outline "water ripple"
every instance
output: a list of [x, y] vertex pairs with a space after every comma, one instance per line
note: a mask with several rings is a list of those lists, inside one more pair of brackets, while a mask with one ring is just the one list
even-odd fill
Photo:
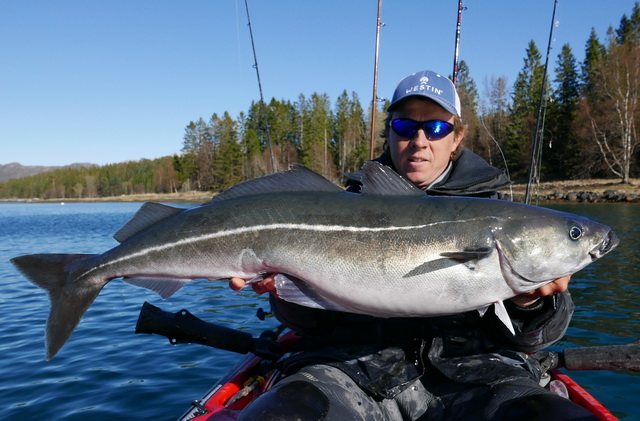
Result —
[[[0, 310], [4, 316], [0, 328], [0, 354], [4, 363], [0, 367], [0, 418], [4, 420], [48, 419], [67, 420], [106, 419], [112, 420], [155, 419], [174, 419], [184, 412], [192, 400], [199, 397], [239, 359], [238, 355], [197, 345], [170, 345], [167, 339], [154, 335], [137, 335], [133, 333], [141, 304], [146, 301], [172, 312], [187, 308], [198, 317], [257, 334], [275, 324], [273, 318], [261, 323], [254, 315], [259, 307], [269, 309], [266, 299], [249, 292], [232, 294], [223, 282], [195, 281], [164, 302], [150, 292], [116, 281], [107, 285], [58, 356], [48, 362], [44, 361], [44, 327], [48, 312], [48, 301], [45, 293], [22, 278], [7, 260], [17, 255], [45, 252], [94, 253], [103, 251], [117, 244], [110, 236], [134, 214], [140, 204], [0, 204]], [[639, 281], [640, 207], [585, 205], [563, 210], [584, 215], [611, 225], [622, 239], [618, 250], [574, 276], [571, 287], [577, 310], [566, 336], [555, 348], [626, 343], [640, 336], [640, 327], [637, 316], [640, 312]], [[571, 375], [623, 419], [640, 419], [640, 411], [636, 403], [640, 390], [640, 379], [637, 374], [625, 372], [579, 372]]]

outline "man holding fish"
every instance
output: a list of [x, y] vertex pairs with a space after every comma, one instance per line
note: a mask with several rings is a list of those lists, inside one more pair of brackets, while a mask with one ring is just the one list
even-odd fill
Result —
[[[574, 307], [567, 289], [570, 277], [564, 276], [542, 286], [481, 310], [429, 318], [384, 318], [304, 306], [280, 299], [276, 287], [281, 275], [271, 274], [251, 285], [257, 293], [269, 292], [273, 311], [280, 321], [303, 336], [300, 346], [281, 365], [286, 378], [247, 407], [239, 419], [370, 420], [481, 420], [596, 419], [590, 412], [540, 387], [541, 366], [525, 354], [545, 347], [560, 339], [567, 329]], [[376, 161], [391, 168], [428, 195], [498, 198], [497, 190], [511, 184], [505, 174], [462, 146], [465, 133], [459, 98], [452, 81], [432, 71], [421, 71], [401, 80], [394, 93], [385, 126], [386, 150]], [[363, 171], [352, 175], [347, 191], [360, 192]], [[247, 286], [243, 278], [231, 278], [231, 289], [239, 290]], [[450, 257], [467, 264], [471, 258], [450, 253]]]
[[233, 289], [241, 289], [249, 279], [255, 290], [272, 292], [270, 301], [279, 321], [303, 335], [290, 357], [279, 362], [286, 378], [248, 407], [244, 419], [342, 420], [347, 419], [508, 419], [521, 416], [572, 419], [586, 414], [582, 409], [540, 387], [541, 365], [526, 354], [551, 344], [563, 336], [574, 308], [566, 289], [570, 276], [614, 249], [620, 241], [610, 227], [580, 216], [494, 198], [497, 190], [509, 184], [506, 175], [460, 145], [464, 135], [458, 96], [450, 80], [427, 70], [405, 78], [395, 91], [386, 126], [387, 149], [379, 159], [368, 162], [351, 179], [347, 191], [301, 165], [234, 185], [201, 206], [185, 209], [148, 202], [113, 236], [119, 244], [100, 254], [47, 253], [18, 256], [10, 260], [27, 279], [47, 292], [51, 303], [45, 332], [46, 358], [52, 359], [66, 343], [104, 286], [116, 279], [151, 290], [166, 299], [194, 279], [230, 280]]

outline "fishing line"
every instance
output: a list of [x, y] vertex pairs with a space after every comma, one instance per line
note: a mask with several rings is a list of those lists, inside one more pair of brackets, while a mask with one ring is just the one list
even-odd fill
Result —
[[[500, 145], [495, 138], [487, 128], [482, 114], [480, 114], [479, 117], [483, 127], [498, 149], [502, 158], [505, 167], [505, 171], [509, 180], [511, 180], [510, 173], [508, 167], [507, 161], [504, 153]], [[511, 200], [513, 200], [513, 190], [511, 182], [509, 188]]]
[[[547, 98], [545, 86], [543, 86], [542, 115], [541, 125], [539, 129], [540, 137], [537, 156], [537, 168], [535, 188], [536, 204], [537, 205], [539, 201], [540, 184], [542, 171], [542, 156], [544, 141], [546, 115], [549, 99]], [[559, 27], [559, 19], [554, 19], [553, 25], [550, 36], [551, 37], [547, 52], [547, 56], [545, 66], [545, 76], [546, 74], [549, 53], [553, 48], [557, 39], [553, 35], [553, 27]], [[549, 142], [549, 148], [551, 148], [551, 142]]]
[[[462, 12], [468, 8], [463, 6], [463, 0], [459, 0], [458, 4], [456, 32], [454, 54], [454, 60], [452, 81], [455, 86], [457, 81], [459, 50], [461, 30], [461, 24]], [[504, 165], [506, 174], [509, 179], [511, 179], [506, 158], [502, 149], [496, 139], [489, 131], [485, 124], [483, 117], [480, 114], [480, 120], [485, 130], [489, 136], [496, 145], [501, 155]], [[509, 189], [511, 200], [513, 200], [513, 194], [512, 183], [509, 184]]]
[[540, 166], [541, 162], [537, 159], [539, 154], [541, 157], [541, 147], [542, 143], [540, 139], [541, 127], [544, 119], [542, 115], [543, 109], [543, 105], [546, 100], [547, 73], [549, 58], [549, 54], [552, 47], [553, 39], [553, 30], [556, 25], [556, 13], [558, 0], [555, 0], [553, 9], [551, 26], [549, 35], [549, 39], [547, 48], [544, 68], [542, 78], [541, 89], [538, 107], [538, 113], [537, 117], [533, 143], [531, 152], [529, 172], [525, 195], [525, 204], [530, 204], [530, 193], [531, 185], [536, 178], [536, 183], [539, 184], [539, 177], [535, 176], [537, 171]]
[[238, 66], [240, 74], [240, 80], [242, 80], [242, 51], [240, 47], [240, 19], [237, 0], [235, 1], [236, 23], [236, 31], [237, 47], [238, 55], [237, 53], [238, 61]]
[[260, 98], [259, 111], [260, 109], [261, 119], [263, 119], [263, 128], [265, 132], [268, 148], [270, 153], [271, 165], [273, 173], [277, 172], [277, 164], [275, 160], [272, 146], [270, 136], [269, 126], [266, 113], [262, 88], [256, 52], [254, 40], [250, 18], [249, 14], [248, 1], [244, 0], [245, 4], [249, 31], [253, 53], [254, 61], [254, 68], [256, 69]]

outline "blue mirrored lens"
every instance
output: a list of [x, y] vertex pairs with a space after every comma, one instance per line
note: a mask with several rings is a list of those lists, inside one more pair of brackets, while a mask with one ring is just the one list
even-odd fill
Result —
[[423, 129], [428, 139], [440, 139], [450, 134], [453, 129], [453, 125], [447, 122], [441, 121], [428, 121], [423, 124]]
[[444, 138], [453, 131], [454, 125], [445, 121], [435, 120], [420, 122], [410, 119], [394, 119], [391, 124], [392, 129], [401, 137], [409, 139], [413, 138], [419, 129], [422, 128], [428, 140], [438, 140]]
[[412, 138], [417, 132], [420, 126], [420, 123], [416, 121], [408, 119], [394, 119], [391, 124], [393, 130], [400, 136], [406, 138]]

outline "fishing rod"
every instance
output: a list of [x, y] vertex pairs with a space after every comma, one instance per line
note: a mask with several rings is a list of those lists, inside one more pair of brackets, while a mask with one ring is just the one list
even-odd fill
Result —
[[370, 160], [374, 160], [375, 138], [375, 129], [377, 105], [378, 100], [377, 93], [378, 66], [379, 48], [379, 40], [380, 28], [385, 25], [381, 21], [381, 12], [382, 0], [378, 0], [377, 12], [376, 35], [375, 52], [374, 67], [373, 90], [371, 120], [370, 156]]
[[263, 121], [263, 125], [262, 127], [265, 131], [267, 143], [269, 149], [272, 171], [274, 173], [278, 171], [277, 164], [275, 160], [272, 145], [271, 143], [269, 125], [266, 116], [263, 93], [262, 88], [256, 52], [249, 12], [248, 4], [247, 0], [245, 0], [245, 5], [249, 30], [254, 60], [254, 64], [253, 66], [256, 70], [257, 79], [258, 83], [260, 98], [259, 111], [260, 109], [260, 117]]
[[[278, 359], [282, 353], [281, 345], [274, 340], [283, 331], [283, 327], [271, 335], [265, 335], [255, 338], [249, 333], [202, 320], [184, 309], [174, 313], [163, 310], [145, 301], [141, 309], [136, 326], [135, 333], [154, 334], [167, 337], [171, 344], [194, 343], [242, 354], [251, 353], [267, 359]], [[617, 370], [640, 371], [640, 339], [621, 345], [600, 345], [596, 346], [568, 348], [558, 351], [539, 351], [530, 355], [547, 369], [564, 368], [569, 371], [606, 370]]]
[[539, 177], [536, 177], [537, 168], [539, 168], [541, 164], [542, 143], [540, 137], [544, 123], [543, 111], [546, 94], [546, 85], [547, 71], [553, 35], [553, 31], [555, 24], [555, 18], [558, 0], [555, 0], [553, 10], [551, 24], [543, 74], [540, 97], [538, 107], [538, 112], [536, 121], [536, 125], [531, 153], [529, 170], [524, 202], [529, 205], [530, 201], [530, 189], [535, 177], [539, 183]]
[[[280, 346], [274, 339], [265, 337], [255, 338], [249, 333], [217, 324], [204, 321], [184, 309], [174, 313], [165, 311], [145, 301], [141, 308], [136, 326], [135, 333], [155, 334], [167, 337], [171, 344], [190, 343], [195, 343], [219, 349], [244, 354], [251, 352], [255, 355], [268, 359], [278, 359], [282, 353]], [[281, 329], [277, 334], [282, 333]]]
[[456, 30], [455, 42], [454, 53], [454, 57], [452, 81], [455, 86], [457, 83], [457, 76], [459, 68], [458, 66], [459, 54], [459, 50], [461, 29], [461, 25], [462, 11], [466, 9], [463, 5], [463, 0], [459, 0], [458, 5], [457, 21]]

